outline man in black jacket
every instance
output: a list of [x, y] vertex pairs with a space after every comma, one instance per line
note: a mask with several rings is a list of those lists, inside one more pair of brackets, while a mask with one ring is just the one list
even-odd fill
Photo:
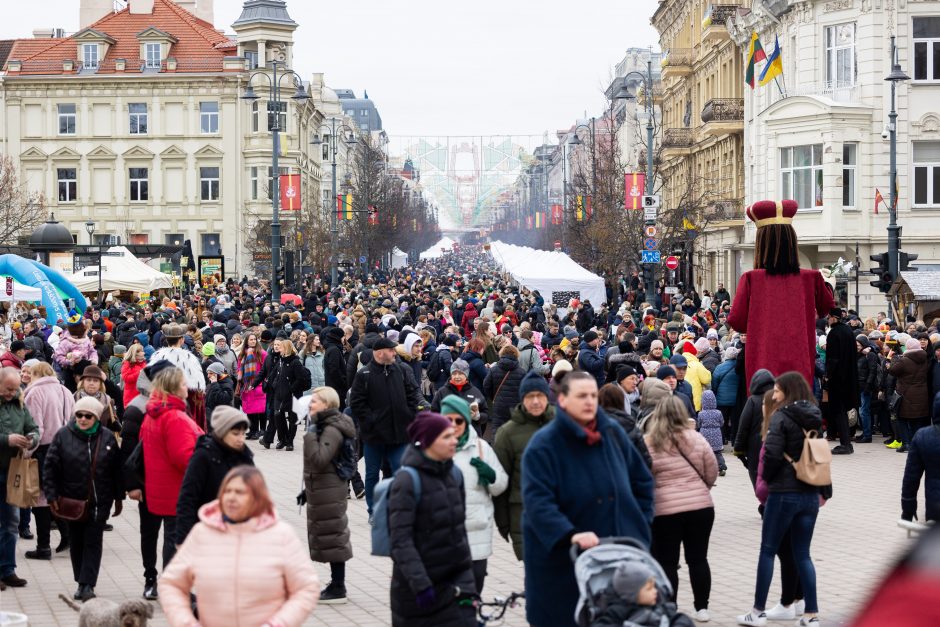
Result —
[[346, 362], [344, 358], [342, 342], [344, 334], [342, 329], [335, 327], [329, 327], [321, 336], [322, 342], [325, 347], [324, 362], [324, 373], [326, 386], [333, 388], [340, 397], [340, 409], [345, 408], [346, 395], [349, 385], [347, 378]]
[[831, 431], [835, 429], [839, 431], [840, 445], [833, 449], [833, 454], [850, 454], [854, 452], [848, 421], [848, 411], [859, 408], [858, 366], [855, 335], [849, 326], [842, 321], [844, 315], [842, 309], [834, 308], [828, 317], [830, 329], [827, 335], [825, 368], [828, 393], [828, 403], [826, 407], [827, 428]]
[[863, 433], [855, 439], [855, 443], [870, 443], [872, 439], [872, 420], [871, 411], [873, 398], [877, 395], [877, 384], [879, 377], [880, 362], [876, 350], [866, 335], [860, 334], [855, 337], [858, 354], [857, 362], [858, 382], [860, 393], [859, 421]]
[[366, 466], [366, 497], [370, 518], [372, 513], [374, 488], [378, 481], [379, 470], [386, 461], [393, 473], [400, 467], [402, 455], [409, 440], [406, 428], [414, 418], [420, 407], [427, 405], [409, 367], [396, 361], [397, 342], [382, 337], [374, 344], [371, 362], [356, 373], [350, 393], [350, 407], [353, 417], [359, 422]]

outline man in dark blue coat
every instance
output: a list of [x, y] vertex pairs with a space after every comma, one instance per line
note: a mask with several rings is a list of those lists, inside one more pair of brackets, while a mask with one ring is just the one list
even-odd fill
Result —
[[606, 377], [604, 356], [599, 353], [599, 347], [602, 341], [595, 330], [588, 330], [583, 337], [577, 361], [580, 369], [590, 374], [595, 378], [598, 388], [604, 385]]
[[597, 405], [597, 386], [594, 377], [584, 372], [572, 372], [562, 380], [555, 419], [532, 436], [523, 458], [522, 482], [524, 508], [523, 525], [527, 622], [536, 627], [575, 625], [574, 612], [578, 597], [578, 590], [569, 552], [574, 543], [584, 550], [596, 545], [600, 537], [629, 536], [648, 546], [651, 536], [650, 526], [653, 516], [653, 478], [640, 455], [618, 423], [606, 415]]

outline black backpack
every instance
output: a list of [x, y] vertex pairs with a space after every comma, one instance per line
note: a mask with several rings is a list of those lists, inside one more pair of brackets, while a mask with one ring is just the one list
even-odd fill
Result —
[[442, 364], [441, 351], [436, 350], [428, 364], [427, 373], [428, 379], [433, 382], [437, 381], [446, 374]]
[[336, 473], [339, 478], [344, 481], [350, 481], [358, 470], [357, 457], [357, 445], [356, 438], [344, 437], [339, 451], [332, 461]]

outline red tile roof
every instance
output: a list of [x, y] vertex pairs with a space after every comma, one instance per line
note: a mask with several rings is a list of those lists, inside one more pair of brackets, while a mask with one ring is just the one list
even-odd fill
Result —
[[[141, 73], [141, 66], [138, 33], [150, 27], [169, 33], [179, 41], [170, 47], [168, 56], [177, 60], [177, 72], [196, 72], [221, 71], [223, 58], [235, 53], [236, 44], [209, 23], [196, 17], [171, 0], [154, 0], [153, 14], [132, 14], [128, 8], [107, 15], [87, 28], [106, 34], [116, 40], [100, 63], [97, 74], [116, 74], [115, 59], [124, 59], [127, 63], [125, 73]], [[74, 72], [63, 72], [63, 61], [77, 58], [76, 42], [71, 37], [62, 39], [17, 39], [8, 59], [22, 61], [22, 68], [18, 75], [56, 74], [77, 73], [81, 65], [76, 62]]]

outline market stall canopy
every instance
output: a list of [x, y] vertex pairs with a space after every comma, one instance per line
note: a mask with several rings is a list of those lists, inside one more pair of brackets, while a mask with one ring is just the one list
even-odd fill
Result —
[[391, 267], [396, 269], [406, 267], [408, 260], [408, 256], [405, 252], [400, 250], [398, 247], [394, 247], [391, 256]]
[[531, 290], [538, 290], [547, 303], [552, 302], [562, 309], [567, 309], [570, 299], [589, 300], [595, 308], [607, 300], [604, 279], [582, 267], [563, 252], [541, 250], [494, 241], [490, 245], [490, 253], [494, 259], [511, 278], [515, 282]]
[[[162, 289], [172, 289], [172, 280], [170, 276], [151, 267], [138, 259], [123, 246], [114, 246], [109, 248], [102, 258], [103, 273], [101, 279], [101, 287], [105, 292], [120, 291], [147, 293]], [[99, 288], [98, 266], [88, 266], [68, 278], [83, 294], [97, 292]]]
[[445, 251], [448, 252], [452, 250], [452, 246], [456, 241], [446, 236], [439, 241], [424, 252], [420, 253], [419, 258], [422, 259], [435, 259], [441, 257]]
[[0, 302], [19, 302], [23, 301], [32, 302], [41, 302], [43, 293], [41, 289], [36, 287], [27, 286], [14, 280], [12, 283], [12, 294], [8, 294], [6, 288], [6, 281], [9, 276], [0, 275]]

